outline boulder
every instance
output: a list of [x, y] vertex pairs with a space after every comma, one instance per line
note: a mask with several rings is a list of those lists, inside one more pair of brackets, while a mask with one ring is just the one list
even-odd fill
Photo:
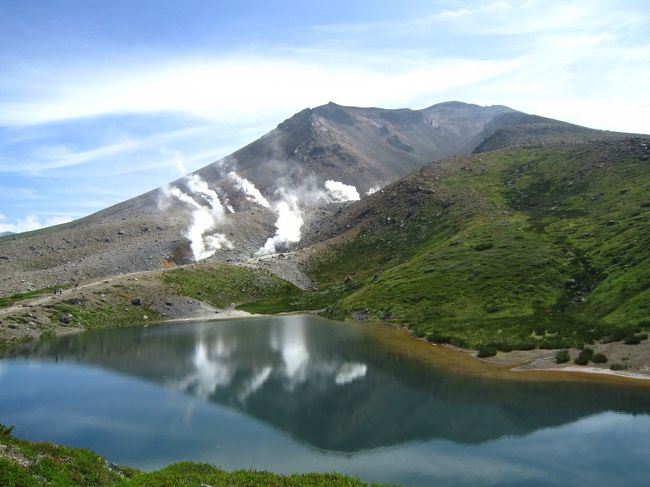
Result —
[[358, 321], [365, 321], [370, 317], [370, 313], [366, 310], [360, 310], [362, 311], [358, 311], [352, 312], [350, 316], [353, 320]]
[[73, 316], [69, 313], [61, 313], [58, 318], [61, 323], [66, 324], [70, 324], [72, 320]]
[[132, 305], [138, 306], [142, 304], [142, 299], [138, 297], [132, 299], [131, 302]]

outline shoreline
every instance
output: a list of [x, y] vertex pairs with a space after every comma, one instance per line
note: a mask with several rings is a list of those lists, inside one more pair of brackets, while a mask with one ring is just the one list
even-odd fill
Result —
[[[476, 350], [466, 349], [446, 344], [431, 343], [424, 339], [414, 337], [407, 328], [389, 323], [367, 323], [371, 326], [387, 327], [397, 332], [394, 338], [378, 333], [371, 334], [391, 348], [393, 352], [423, 361], [433, 367], [442, 368], [461, 374], [503, 380], [565, 382], [587, 382], [614, 385], [638, 387], [650, 387], [650, 373], [645, 374], [640, 370], [615, 370], [590, 366], [563, 365], [538, 363], [540, 356], [554, 356], [557, 350], [548, 350], [516, 351], [507, 353], [499, 352], [498, 356], [485, 359], [476, 357]], [[409, 348], [408, 342], [414, 345]]]
[[[399, 349], [390, 346], [392, 352], [424, 361], [430, 366], [447, 370], [457, 374], [504, 380], [558, 382], [588, 382], [624, 386], [650, 387], [650, 375], [637, 370], [615, 370], [590, 366], [562, 365], [546, 365], [537, 363], [540, 359], [540, 355], [554, 355], [556, 350], [515, 351], [506, 353], [499, 352], [500, 356], [485, 358], [476, 358], [476, 350], [461, 348], [453, 345], [432, 343], [422, 338], [413, 337], [408, 328], [391, 323], [379, 322], [351, 322], [362, 326], [373, 336], [386, 344], [399, 344]], [[205, 304], [200, 303], [216, 314], [177, 317], [140, 323], [133, 326], [149, 327], [198, 322], [217, 322], [227, 320], [257, 319], [287, 316], [315, 316], [328, 321], [337, 321], [306, 311], [271, 314], [255, 314], [240, 310], [217, 309]], [[76, 334], [91, 331], [82, 328], [64, 329], [55, 330], [54, 337]], [[46, 337], [40, 337], [33, 340], [40, 340]], [[110, 329], [114, 327], [101, 328]]]
[[[446, 344], [436, 344], [412, 335], [408, 328], [395, 323], [379, 322], [361, 322], [353, 320], [349, 322], [362, 325], [366, 331], [388, 345], [392, 352], [399, 355], [415, 356], [433, 367], [444, 368], [456, 373], [512, 380], [581, 381], [643, 385], [650, 386], [650, 362], [644, 358], [650, 356], [650, 340], [631, 347], [618, 344], [596, 345], [595, 348], [606, 349], [608, 358], [610, 349], [618, 348], [619, 356], [622, 350], [629, 355], [633, 355], [626, 370], [611, 370], [608, 364], [618, 361], [616, 354], [612, 353], [613, 360], [607, 364], [607, 368], [594, 366], [576, 366], [572, 363], [556, 365], [554, 358], [557, 350], [542, 350], [499, 352], [496, 357], [478, 358], [475, 350], [461, 348]], [[266, 318], [278, 316], [318, 315], [318, 311], [306, 311], [271, 314], [251, 313], [231, 307], [217, 308], [206, 303], [165, 291], [157, 279], [164, 270], [131, 273], [87, 282], [75, 288], [66, 289], [58, 295], [49, 294], [22, 301], [0, 310], [0, 322], [11, 314], [19, 312], [31, 316], [43, 310], [46, 305], [66, 299], [84, 297], [98, 299], [95, 295], [111, 286], [137, 286], [138, 291], [147, 301], [157, 305], [152, 308], [163, 317], [149, 320], [145, 317], [133, 326], [147, 326], [181, 323]], [[0, 339], [0, 349], [7, 349], [19, 344], [21, 340], [37, 340], [46, 338], [46, 334], [33, 326], [26, 326], [11, 339]], [[48, 336], [61, 336], [84, 332], [89, 328], [64, 326], [58, 322], [47, 331]], [[571, 355], [577, 355], [577, 350], [571, 350]]]
[[548, 372], [582, 373], [590, 374], [616, 376], [629, 379], [642, 380], [650, 380], [650, 375], [648, 375], [633, 371], [616, 371], [608, 369], [586, 366], [565, 366], [567, 367], [549, 368], [524, 368], [516, 367], [510, 370], [514, 372], [543, 371]]

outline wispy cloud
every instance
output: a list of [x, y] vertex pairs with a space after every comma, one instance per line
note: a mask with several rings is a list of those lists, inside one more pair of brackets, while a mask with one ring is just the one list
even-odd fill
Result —
[[207, 132], [207, 127], [199, 127], [159, 133], [154, 135], [125, 140], [87, 150], [76, 151], [65, 145], [51, 145], [37, 148], [31, 159], [23, 160], [19, 163], [0, 159], [0, 172], [11, 172], [28, 173], [36, 175], [49, 170], [81, 165], [110, 157], [144, 148], [158, 147], [162, 144], [169, 143], [176, 139]]
[[[53, 73], [52, 78], [61, 81], [49, 84], [44, 92], [34, 95], [34, 90], [29, 89], [29, 95], [0, 101], [0, 125], [28, 125], [82, 117], [94, 117], [113, 113], [182, 112], [219, 122], [245, 120], [251, 122], [279, 113], [290, 113], [306, 106], [318, 105], [333, 99], [341, 103], [394, 105], [422, 95], [430, 95], [439, 90], [472, 85], [514, 69], [515, 65], [509, 60], [427, 59], [398, 70], [385, 61], [380, 67], [372, 59], [365, 67], [363, 62], [348, 60], [336, 65], [314, 60], [282, 58], [273, 59], [250, 56], [242, 59], [222, 58], [193, 61], [183, 60], [143, 67], [112, 66], [111, 75], [97, 77], [95, 68], [43, 67], [44, 70], [66, 70], [72, 73], [68, 79], [61, 80], [61, 72]], [[25, 81], [25, 74], [14, 74], [12, 78]], [[322, 51], [317, 59], [326, 60], [329, 54]]]

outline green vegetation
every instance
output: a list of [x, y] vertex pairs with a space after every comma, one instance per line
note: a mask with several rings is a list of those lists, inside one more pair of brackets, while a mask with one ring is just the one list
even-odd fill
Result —
[[650, 200], [650, 164], [639, 160], [631, 148], [609, 147], [604, 144], [512, 149], [473, 156], [471, 161], [449, 161], [426, 169], [385, 190], [379, 205], [361, 210], [361, 215], [349, 219], [357, 225], [354, 238], [329, 247], [310, 263], [309, 274], [321, 290], [342, 286], [350, 275], [354, 284], [326, 309], [327, 316], [344, 320], [359, 314], [365, 319], [406, 324], [416, 336], [425, 336], [431, 341], [487, 350], [579, 347], [599, 340], [624, 339], [636, 328], [648, 328], [647, 315], [650, 308]]
[[580, 365], [587, 365], [592, 359], [594, 355], [594, 351], [592, 349], [588, 348], [583, 348], [585, 349], [581, 350], [578, 356], [574, 361], [575, 364]]
[[570, 355], [568, 350], [561, 350], [556, 353], [555, 360], [557, 364], [567, 363], [570, 359]]
[[479, 349], [477, 353], [477, 357], [481, 358], [485, 358], [489, 357], [494, 356], [497, 354], [497, 348], [493, 346], [487, 346]]
[[157, 312], [144, 306], [135, 306], [130, 303], [130, 299], [123, 298], [116, 303], [109, 303], [97, 304], [84, 299], [68, 300], [51, 305], [46, 307], [51, 311], [50, 317], [51, 321], [61, 323], [61, 316], [67, 314], [71, 316], [68, 326], [81, 327], [85, 329], [90, 329], [131, 326], [161, 319]]
[[172, 287], [176, 293], [206, 302], [220, 308], [228, 307], [233, 304], [240, 309], [254, 313], [273, 313], [322, 309], [331, 303], [350, 287], [342, 286], [343, 290], [329, 288], [322, 292], [304, 292], [292, 284], [264, 271], [237, 266], [222, 264], [213, 264], [193, 269], [178, 269], [167, 272], [163, 275], [163, 281]]
[[356, 479], [336, 474], [308, 474], [283, 476], [270, 473], [249, 471], [225, 472], [209, 465], [189, 463], [184, 462], [172, 465], [158, 472], [147, 474], [141, 474], [135, 477], [130, 481], [123, 484], [125, 486], [159, 487], [170, 486], [198, 486], [204, 483], [214, 487], [261, 486], [275, 486], [279, 487], [290, 486], [315, 487], [319, 486], [336, 487], [360, 487], [368, 485]]
[[203, 483], [214, 487], [297, 486], [313, 487], [322, 486], [359, 487], [367, 485], [352, 478], [334, 474], [311, 474], [282, 476], [270, 473], [249, 471], [225, 472], [210, 465], [185, 462], [171, 465], [159, 471], [151, 473], [143, 473], [131, 468], [112, 465], [95, 453], [83, 449], [71, 448], [45, 443], [34, 443], [16, 439], [11, 436], [11, 428], [0, 425], [0, 485], [8, 487], [27, 487], [48, 485], [53, 487], [82, 486], [114, 486], [118, 487], [155, 486], [188, 486], [197, 487]]
[[607, 358], [604, 354], [600, 353], [598, 353], [593, 356], [592, 361], [599, 364], [605, 363], [609, 360]]
[[44, 288], [22, 293], [19, 293], [12, 295], [4, 297], [0, 297], [0, 309], [3, 308], [9, 307], [17, 303], [28, 299], [32, 299], [38, 297], [50, 294], [54, 294], [55, 290], [67, 288], [71, 286], [67, 285], [64, 285]]
[[35, 443], [18, 440], [12, 437], [10, 428], [2, 426], [0, 432], [0, 485], [7, 486], [26, 487], [48, 485], [65, 487], [73, 485], [95, 486], [116, 485], [136, 472], [129, 469], [111, 469], [103, 458], [86, 450], [63, 447], [47, 443]]

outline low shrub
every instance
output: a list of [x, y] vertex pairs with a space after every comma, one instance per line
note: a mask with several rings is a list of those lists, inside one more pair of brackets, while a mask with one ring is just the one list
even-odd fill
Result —
[[480, 348], [478, 351], [477, 357], [481, 358], [492, 357], [490, 356], [495, 356], [497, 352], [497, 348], [494, 346], [487, 346]]
[[642, 339], [638, 336], [634, 335], [628, 335], [624, 340], [624, 344], [629, 345], [635, 345], [640, 344], [641, 340]]
[[589, 360], [591, 360], [594, 354], [594, 353], [593, 349], [589, 348], [583, 348], [580, 353], [580, 356], [582, 356], [588, 359]]
[[594, 353], [593, 349], [589, 348], [584, 348], [580, 353], [578, 357], [575, 359], [574, 363], [578, 365], [586, 365], [590, 362], [589, 361], [593, 359]]
[[605, 363], [609, 360], [607, 358], [604, 354], [600, 353], [598, 353], [593, 356], [592, 360], [594, 363], [598, 363], [600, 364]]
[[559, 364], [569, 362], [570, 358], [569, 351], [567, 350], [561, 350], [556, 353], [555, 360], [557, 364]]
[[575, 364], [583, 366], [587, 365], [589, 363], [589, 359], [581, 355], [579, 355], [574, 361]]
[[510, 352], [513, 350], [513, 346], [509, 344], [505, 343], [499, 343], [497, 346], [498, 350], [502, 352]]
[[628, 369], [628, 365], [621, 363], [613, 363], [610, 365], [610, 369], [614, 371], [626, 370]]

